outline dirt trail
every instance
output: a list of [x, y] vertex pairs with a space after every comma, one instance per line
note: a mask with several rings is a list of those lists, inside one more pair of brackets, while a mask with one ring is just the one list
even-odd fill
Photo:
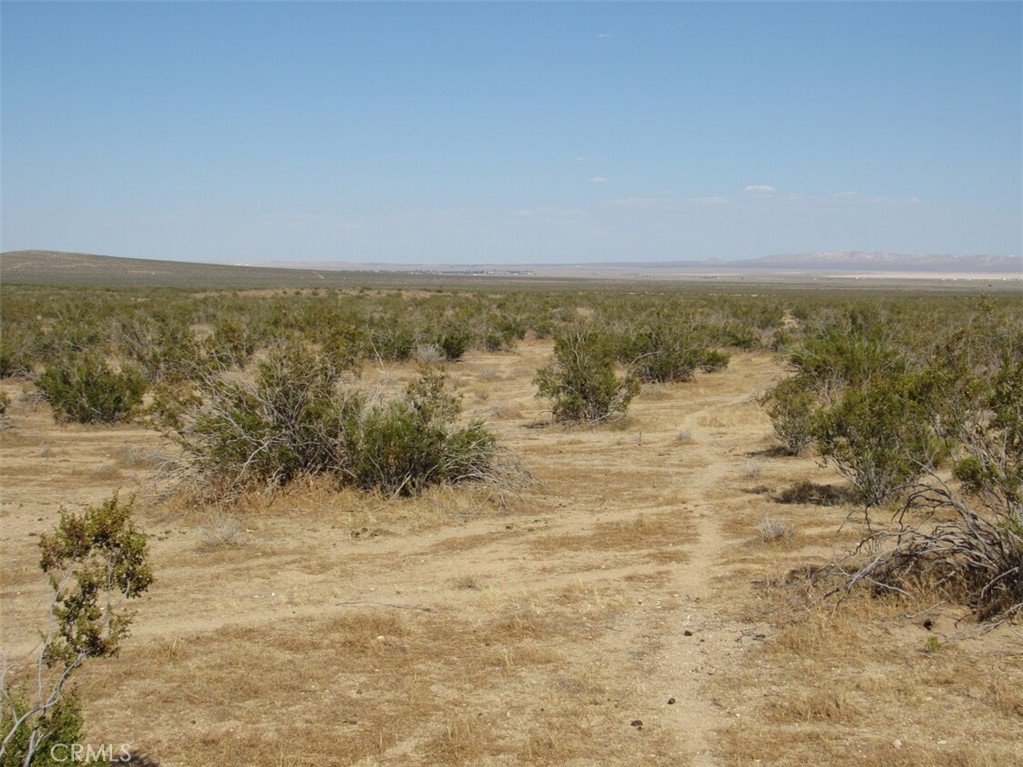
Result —
[[727, 717], [705, 680], [731, 660], [745, 627], [722, 617], [725, 595], [720, 584], [731, 568], [725, 560], [735, 541], [722, 533], [721, 522], [725, 512], [724, 500], [732, 501], [737, 493], [729, 487], [741, 476], [743, 461], [763, 440], [764, 430], [770, 426], [752, 406], [752, 398], [778, 378], [778, 368], [762, 359], [746, 359], [727, 394], [720, 395], [689, 415], [686, 423], [715, 427], [709, 438], [698, 440], [690, 457], [702, 469], [673, 481], [689, 499], [696, 539], [688, 545], [686, 565], [675, 570], [673, 588], [689, 597], [682, 611], [676, 613], [670, 623], [660, 669], [681, 693], [677, 696], [679, 739], [684, 744], [693, 767], [712, 767], [720, 763], [715, 756], [716, 732], [724, 727]]
[[[732, 510], [748, 504], [741, 467], [749, 454], [770, 444], [770, 424], [751, 398], [782, 373], [768, 354], [737, 355], [728, 369], [686, 384], [647, 388], [634, 403], [624, 430], [531, 429], [538, 406], [530, 379], [550, 347], [532, 343], [515, 355], [484, 356], [452, 370], [453, 381], [467, 398], [497, 392], [480, 403], [507, 449], [533, 474], [535, 484], [502, 508], [460, 489], [438, 490], [416, 501], [393, 504], [310, 490], [237, 515], [242, 529], [236, 545], [209, 549], [198, 538], [206, 519], [201, 512], [146, 510], [142, 519], [151, 535], [157, 583], [139, 608], [130, 643], [118, 661], [92, 667], [90, 721], [115, 740], [124, 731], [159, 755], [164, 766], [192, 763], [207, 746], [243, 732], [263, 745], [283, 736], [263, 731], [266, 720], [285, 716], [274, 705], [294, 683], [294, 705], [311, 705], [308, 690], [316, 686], [337, 697], [338, 685], [361, 686], [359, 707], [375, 696], [380, 709], [346, 714], [346, 698], [300, 718], [344, 716], [378, 745], [366, 764], [506, 763], [509, 752], [528, 765], [606, 758], [619, 764], [680, 762], [702, 767], [717, 765], [717, 736], [730, 715], [714, 697], [714, 677], [743, 653], [743, 626], [725, 617], [732, 537], [721, 526]], [[34, 536], [51, 526], [57, 506], [96, 500], [107, 492], [111, 473], [122, 486], [145, 478], [116, 457], [135, 443], [158, 451], [157, 439], [136, 429], [97, 433], [56, 428], [39, 412], [25, 410], [5, 448], [8, 573], [5, 589], [18, 605], [7, 617], [29, 615], [33, 605], [20, 597], [43, 595], [34, 566]], [[353, 667], [353, 646], [339, 641], [324, 652], [319, 637], [336, 635], [338, 625], [370, 621], [372, 638], [404, 649], [390, 669], [373, 660], [375, 683], [348, 681], [334, 673], [311, 683], [320, 667]], [[156, 699], [164, 715], [143, 718], [155, 690], [222, 689], [229, 669], [244, 669], [245, 708], [214, 692], [209, 708], [161, 692]], [[249, 669], [266, 657], [280, 657], [282, 644], [308, 659], [295, 680], [265, 672], [262, 693]], [[465, 724], [472, 758], [439, 757], [421, 744], [439, 736], [446, 747]], [[49, 457], [45, 486], [25, 486], [41, 450]], [[466, 706], [478, 711], [488, 736], [464, 723]], [[415, 699], [390, 699], [410, 679], [419, 680]], [[183, 737], [174, 716], [197, 724]], [[438, 667], [437, 655], [454, 659]]]

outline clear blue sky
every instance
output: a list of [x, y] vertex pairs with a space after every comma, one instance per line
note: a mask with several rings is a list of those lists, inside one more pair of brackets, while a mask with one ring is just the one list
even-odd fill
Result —
[[739, 258], [827, 249], [1014, 255], [1021, 253], [1021, 111], [1023, 107], [1021, 2], [497, 3], [3, 3], [2, 17], [2, 250], [45, 248], [137, 257], [246, 262], [285, 260], [426, 263], [522, 263]]

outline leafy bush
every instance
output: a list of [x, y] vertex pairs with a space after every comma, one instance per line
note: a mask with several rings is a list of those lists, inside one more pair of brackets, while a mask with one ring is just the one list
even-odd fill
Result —
[[57, 767], [65, 763], [59, 757], [67, 758], [61, 748], [50, 751], [56, 746], [69, 746], [81, 743], [81, 729], [84, 723], [80, 703], [73, 690], [66, 691], [43, 711], [35, 711], [30, 694], [22, 686], [4, 690], [4, 698], [0, 712], [0, 733], [9, 737], [0, 747], [0, 767], [23, 767], [26, 763], [34, 767]]
[[912, 483], [923, 471], [922, 467], [935, 461], [942, 451], [931, 430], [922, 396], [911, 376], [875, 379], [862, 387], [848, 388], [835, 406], [820, 410], [814, 420], [813, 435], [819, 452], [856, 488], [859, 499], [867, 506], [879, 505]]
[[1023, 375], [1023, 337], [982, 327], [970, 333], [959, 333], [943, 347], [933, 350], [925, 377], [932, 390], [923, 404], [936, 433], [952, 456], [953, 483], [932, 459], [918, 464], [924, 477], [911, 488], [895, 517], [895, 528], [873, 531], [860, 546], [871, 552], [867, 562], [849, 575], [848, 583], [869, 582], [877, 588], [906, 592], [921, 582], [969, 603], [982, 620], [1023, 613]]
[[360, 487], [401, 495], [416, 494], [430, 485], [444, 482], [451, 483], [482, 478], [492, 463], [496, 444], [495, 438], [480, 421], [473, 421], [463, 428], [456, 427], [455, 422], [461, 410], [460, 400], [444, 391], [444, 377], [435, 373], [426, 372], [409, 384], [403, 398], [367, 408], [347, 434], [347, 453], [351, 462], [349, 472]]
[[798, 376], [783, 381], [761, 396], [758, 401], [771, 419], [776, 435], [790, 455], [798, 455], [811, 445], [814, 438], [813, 430], [814, 418], [817, 411], [822, 405], [806, 377]]
[[848, 479], [865, 505], [872, 506], [886, 501], [920, 475], [924, 463], [936, 459], [942, 451], [933, 434], [927, 412], [927, 401], [933, 387], [918, 371], [912, 371], [905, 355], [894, 346], [884, 327], [854, 312], [846, 319], [855, 330], [840, 331], [833, 325], [794, 350], [789, 360], [798, 372], [795, 377], [785, 380], [760, 398], [780, 440], [789, 452], [796, 455], [813, 443], [822, 457]]
[[112, 423], [129, 419], [139, 406], [148, 385], [139, 371], [128, 366], [117, 371], [95, 356], [86, 355], [78, 359], [68, 360], [58, 365], [48, 366], [39, 377], [36, 384], [46, 399], [53, 407], [55, 420], [82, 423]]
[[789, 361], [814, 390], [824, 394], [847, 387], [860, 386], [873, 378], [902, 375], [909, 369], [903, 352], [894, 345], [886, 330], [878, 326], [870, 326], [869, 330], [859, 333], [842, 328], [829, 327], [822, 334], [806, 339], [803, 344], [793, 350]]
[[5, 326], [0, 334], [0, 378], [4, 378], [27, 375], [31, 372], [33, 364], [33, 340], [24, 329], [17, 327]]
[[730, 363], [730, 357], [727, 353], [712, 349], [704, 349], [699, 359], [699, 366], [702, 371], [706, 373], [716, 372], [724, 369]]
[[325, 475], [366, 488], [402, 495], [416, 494], [431, 484], [479, 478], [487, 473], [495, 453], [495, 438], [478, 420], [461, 429], [454, 425], [461, 411], [460, 400], [444, 391], [444, 376], [427, 372], [409, 384], [403, 397], [389, 402], [371, 404], [361, 392], [340, 389], [337, 369], [321, 356], [295, 344], [275, 349], [259, 364], [253, 383], [211, 377], [200, 388], [201, 398], [175, 427], [182, 445], [193, 455], [195, 469], [207, 479], [206, 487], [218, 493], [229, 493], [248, 488], [277, 488], [302, 476]]
[[392, 319], [388, 322], [382, 323], [372, 328], [370, 336], [370, 344], [373, 352], [378, 358], [387, 360], [398, 361], [408, 360], [413, 354], [416, 344], [416, 338], [412, 328], [402, 323], [396, 322]]
[[436, 345], [442, 353], [445, 359], [452, 361], [460, 360], [472, 342], [472, 335], [468, 330], [454, 326], [448, 326], [441, 331], [436, 340]]
[[646, 382], [690, 381], [697, 369], [712, 373], [728, 365], [729, 355], [701, 345], [691, 333], [682, 328], [663, 321], [658, 321], [633, 329], [625, 334], [618, 347], [617, 356], [618, 360], [630, 365], [639, 379]]
[[87, 659], [114, 656], [128, 632], [132, 616], [120, 606], [147, 590], [153, 579], [148, 562], [147, 537], [136, 529], [131, 517], [132, 503], [121, 503], [116, 496], [96, 507], [89, 507], [80, 515], [62, 511], [55, 531], [40, 536], [40, 568], [47, 574], [54, 592], [50, 607], [50, 623], [37, 658], [27, 663], [26, 682], [19, 684], [14, 679], [17, 664], [5, 662], [0, 672], [0, 765], [49, 765], [53, 763], [49, 745], [78, 743], [82, 717], [74, 695], [63, 690], [70, 677]]
[[115, 341], [118, 352], [140, 368], [149, 383], [178, 382], [195, 378], [210, 367], [213, 361], [209, 347], [198, 342], [187, 326], [167, 318], [157, 318], [145, 315], [141, 316], [130, 315], [119, 322], [115, 332]]
[[623, 414], [639, 390], [639, 381], [631, 371], [620, 377], [616, 371], [616, 353], [612, 337], [605, 333], [592, 330], [580, 329], [561, 334], [556, 338], [553, 360], [537, 372], [534, 381], [538, 388], [538, 396], [550, 401], [553, 415], [558, 421], [595, 422]]
[[356, 396], [340, 397], [336, 393], [337, 371], [320, 356], [305, 350], [298, 343], [275, 348], [258, 364], [254, 382], [237, 381], [223, 376], [206, 378], [199, 387], [200, 398], [184, 403], [191, 409], [171, 425], [179, 434], [182, 444], [192, 455], [198, 472], [225, 487], [237, 489], [248, 486], [278, 487], [306, 474], [332, 473], [345, 465], [343, 433], [352, 416], [361, 410], [362, 401]]

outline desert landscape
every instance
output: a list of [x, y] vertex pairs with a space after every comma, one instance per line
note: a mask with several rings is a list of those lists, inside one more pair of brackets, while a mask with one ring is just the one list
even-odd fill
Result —
[[[789, 344], [798, 344], [800, 305], [884, 304], [887, 312], [937, 299], [915, 292], [862, 299], [764, 288], [723, 298], [679, 288], [670, 300], [704, 307], [753, 305], [766, 289], [780, 319], [753, 343], [712, 345], [728, 354], [727, 366], [677, 382], [645, 383], [621, 417], [581, 425], [560, 422], [537, 392], [537, 372], [550, 363], [560, 327], [606, 320], [623, 290], [597, 284], [543, 298], [560, 319], [551, 336], [529, 330], [497, 350], [472, 342], [456, 360], [437, 359], [421, 346], [407, 359], [364, 358], [354, 381], [380, 398], [401, 392], [429, 364], [461, 400], [461, 422], [479, 417], [497, 439], [496, 469], [489, 481], [434, 485], [410, 497], [340, 485], [328, 477], [302, 476], [282, 487], [212, 499], [181, 482], [182, 446], [145, 419], [106, 424], [55, 422], [53, 407], [36, 387], [38, 370], [12, 373], [0, 381], [6, 403], [0, 440], [3, 643], [10, 661], [32, 652], [53, 594], [39, 566], [39, 538], [53, 529], [62, 510], [77, 512], [113, 497], [132, 502], [136, 523], [147, 536], [154, 583], [133, 605], [132, 627], [116, 657], [89, 659], [73, 679], [84, 713], [83, 742], [122, 745], [163, 765], [785, 765], [1005, 765], [1023, 762], [1023, 637], [1016, 617], [979, 621], [974, 610], [939, 590], [874, 595], [866, 588], [831, 594], [813, 575], [849, 555], [868, 528], [891, 519], [892, 505], [864, 510], [841, 475], [812, 448], [794, 456], [783, 450], [762, 397], [793, 374]], [[506, 298], [494, 284], [481, 296], [457, 287], [452, 291], [362, 287], [320, 296], [308, 288], [228, 294], [242, 301], [346, 306], [360, 299], [417, 313], [421, 304], [452, 311], [468, 300], [501, 307]], [[47, 297], [49, 333], [85, 288], [12, 287], [4, 286], [4, 336], [19, 338], [27, 305]], [[95, 305], [155, 311], [160, 302], [202, 301], [203, 292], [137, 293], [112, 291]], [[985, 300], [1018, 317], [1018, 295], [966, 292], [947, 300], [968, 312]], [[255, 352], [233, 375], [249, 375], [264, 351]], [[657, 293], [639, 294], [627, 306], [667, 300]], [[778, 327], [794, 336], [770, 348]]]

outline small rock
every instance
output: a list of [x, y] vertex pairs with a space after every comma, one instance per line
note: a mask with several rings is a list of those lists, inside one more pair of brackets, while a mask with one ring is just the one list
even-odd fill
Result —
[[683, 636], [688, 637], [693, 636], [693, 632], [687, 629], [683, 631]]
[[673, 705], [676, 703], [676, 699], [673, 697], [669, 697], [668, 701], [667, 702], [668, 705]]
[[892, 741], [892, 745], [895, 749], [899, 749], [901, 748], [903, 744], [901, 740], [900, 739], [896, 739]]
[[633, 727], [640, 729], [642, 728], [643, 724], [642, 720], [638, 719], [635, 719], [629, 724]]

